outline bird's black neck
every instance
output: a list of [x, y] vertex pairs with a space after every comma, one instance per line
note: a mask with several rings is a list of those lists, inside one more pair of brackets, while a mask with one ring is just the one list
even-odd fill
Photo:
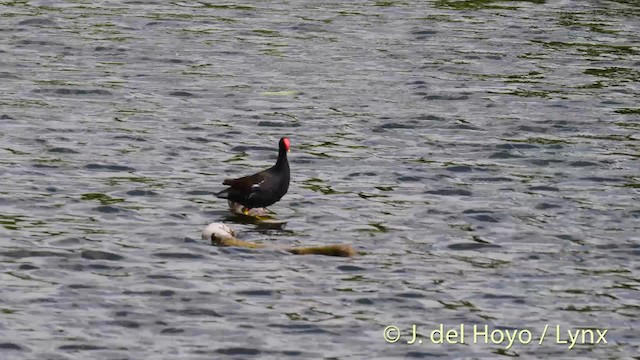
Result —
[[289, 166], [287, 158], [287, 153], [286, 149], [282, 148], [279, 149], [279, 154], [277, 160], [277, 161], [274, 167], [280, 169], [289, 168]]

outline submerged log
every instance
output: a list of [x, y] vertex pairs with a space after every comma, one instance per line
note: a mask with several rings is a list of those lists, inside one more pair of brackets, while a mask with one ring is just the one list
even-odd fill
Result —
[[[245, 241], [235, 238], [235, 232], [224, 223], [211, 223], [202, 231], [202, 239], [206, 241], [211, 241], [214, 246], [225, 246], [249, 248], [255, 249], [260, 248], [267, 248], [266, 245], [253, 242]], [[355, 255], [355, 250], [349, 245], [325, 245], [327, 246], [283, 248], [283, 250], [296, 255], [320, 255], [344, 257], [350, 257]]]

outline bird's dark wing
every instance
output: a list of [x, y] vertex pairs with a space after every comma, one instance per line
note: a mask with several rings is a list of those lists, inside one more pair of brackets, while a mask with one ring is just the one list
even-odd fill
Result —
[[228, 179], [224, 180], [223, 185], [229, 186], [233, 189], [245, 193], [250, 193], [258, 190], [260, 185], [264, 183], [268, 176], [265, 176], [265, 173], [261, 172], [256, 174], [251, 175], [235, 179]]

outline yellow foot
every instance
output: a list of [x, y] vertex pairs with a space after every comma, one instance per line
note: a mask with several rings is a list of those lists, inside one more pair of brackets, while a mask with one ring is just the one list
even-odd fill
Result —
[[250, 209], [243, 207], [242, 209], [242, 213], [245, 215], [249, 215]]

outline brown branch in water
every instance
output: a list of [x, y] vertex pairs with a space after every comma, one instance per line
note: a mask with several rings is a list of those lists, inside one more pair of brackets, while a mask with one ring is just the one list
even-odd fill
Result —
[[349, 245], [328, 245], [324, 246], [315, 247], [295, 248], [290, 248], [285, 250], [296, 255], [308, 255], [312, 254], [321, 255], [343, 257], [351, 257], [356, 254], [354, 249]]
[[[343, 257], [350, 257], [356, 254], [354, 249], [349, 245], [326, 245], [326, 246], [294, 248], [285, 248], [284, 250], [292, 254], [299, 255], [321, 255]], [[225, 247], [227, 246], [249, 248], [253, 249], [260, 248], [267, 248], [267, 245], [240, 240], [230, 235], [222, 235], [214, 233], [211, 236], [211, 240], [213, 245]]]

